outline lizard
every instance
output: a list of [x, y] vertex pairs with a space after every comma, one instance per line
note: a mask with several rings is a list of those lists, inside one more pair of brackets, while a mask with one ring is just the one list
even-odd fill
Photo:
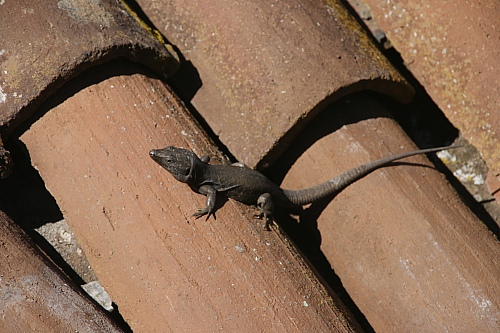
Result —
[[333, 178], [318, 185], [298, 190], [282, 189], [261, 173], [238, 163], [231, 165], [221, 165], [209, 164], [210, 156], [204, 156], [200, 158], [193, 152], [187, 149], [170, 146], [162, 149], [154, 149], [149, 152], [150, 157], [173, 176], [177, 180], [190, 186], [192, 190], [206, 196], [206, 206], [196, 211], [192, 216], [199, 218], [206, 215], [206, 220], [215, 213], [216, 196], [220, 194], [256, 208], [259, 212], [254, 216], [265, 221], [265, 228], [269, 229], [273, 212], [275, 206], [289, 208], [306, 205], [338, 193], [351, 184], [372, 172], [397, 160], [416, 155], [457, 148], [461, 146], [452, 146], [422, 149], [398, 154], [372, 161], [349, 170]]

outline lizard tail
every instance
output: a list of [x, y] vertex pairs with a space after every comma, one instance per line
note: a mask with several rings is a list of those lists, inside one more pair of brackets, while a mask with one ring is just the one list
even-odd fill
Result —
[[344, 173], [325, 182], [315, 186], [299, 190], [289, 190], [283, 189], [283, 192], [294, 205], [306, 205], [338, 193], [351, 184], [372, 172], [394, 161], [416, 155], [457, 148], [461, 147], [461, 145], [455, 145], [457, 146], [452, 146], [432, 148], [403, 153], [379, 159], [354, 168]]

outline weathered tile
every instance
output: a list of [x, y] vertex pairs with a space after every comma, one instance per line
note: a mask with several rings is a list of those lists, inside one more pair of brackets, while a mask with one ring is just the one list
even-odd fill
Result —
[[363, 0], [371, 8], [373, 20], [377, 22], [395, 48], [401, 55], [407, 67], [425, 88], [428, 93], [453, 124], [461, 131], [462, 135], [478, 149], [490, 168], [500, 173], [500, 91], [500, 67], [498, 63], [500, 52], [500, 31], [498, 27], [500, 8], [498, 1], [494, 0], [478, 1], [459, 0], [455, 1], [409, 1]]
[[0, 129], [4, 138], [18, 125], [32, 114], [37, 107], [67, 81], [88, 68], [114, 58], [125, 57], [150, 67], [159, 73], [169, 76], [177, 69], [178, 63], [170, 47], [154, 36], [122, 3], [110, 0], [94, 1], [38, 1], [20, 0], [4, 2], [0, 6], [0, 38], [3, 42], [0, 46]]
[[389, 94], [406, 102], [412, 95], [412, 90], [381, 54], [339, 1], [233, 1], [137, 1], [159, 30], [174, 44], [179, 48], [185, 58], [192, 63], [198, 72], [202, 83], [191, 102], [222, 142], [238, 159], [251, 167], [268, 163], [277, 157], [286, 147], [303, 126], [330, 102], [351, 92], [367, 89]]
[[200, 155], [210, 154], [215, 161], [220, 155], [177, 98], [159, 81], [139, 75], [113, 77], [82, 90], [45, 114], [20, 138], [26, 145], [32, 162], [40, 173], [79, 240], [99, 280], [119, 308], [121, 314], [134, 331], [153, 332], [249, 331], [324, 332], [329, 331], [354, 332], [357, 326], [351, 322], [346, 311], [338, 309], [335, 294], [330, 296], [280, 232], [265, 232], [262, 222], [257, 222], [252, 218], [253, 210], [232, 201], [227, 202], [216, 214], [217, 219], [195, 220], [191, 215], [205, 203], [205, 198], [174, 179], [148, 156], [150, 149], [173, 145], [190, 148]]
[[32, 243], [25, 233], [0, 210], [0, 265], [1, 269], [0, 288], [0, 331], [5, 332], [103, 332], [122, 332], [104, 311], [80, 292], [77, 286], [72, 284]]

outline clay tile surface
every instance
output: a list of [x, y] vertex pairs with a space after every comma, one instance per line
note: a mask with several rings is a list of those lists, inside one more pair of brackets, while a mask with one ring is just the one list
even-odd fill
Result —
[[[431, 331], [493, 331], [500, 317], [499, 242], [450, 187], [446, 179], [421, 155], [408, 163], [376, 171], [326, 202], [317, 202], [300, 215], [289, 217], [301, 235], [290, 241], [277, 226], [266, 232], [253, 218], [252, 209], [229, 198], [208, 221], [191, 217], [207, 199], [179, 182], [149, 158], [149, 149], [172, 145], [186, 147], [220, 165], [223, 156], [203, 127], [208, 124], [232, 154], [250, 166], [270, 163], [296, 136], [299, 142], [284, 153], [291, 153], [290, 164], [280, 163], [284, 188], [303, 188], [371, 160], [416, 147], [377, 100], [356, 93], [335, 103], [329, 103], [358, 90], [375, 90], [404, 102], [412, 98], [412, 88], [382, 55], [339, 2], [259, 1], [207, 1], [192, 3], [174, 0], [159, 2], [139, 1], [145, 13], [192, 65], [201, 84], [189, 99], [180, 100], [170, 86], [137, 68], [130, 68], [131, 76], [119, 72], [120, 61], [93, 68], [57, 91], [63, 97], [58, 105], [43, 104], [45, 113], [19, 136], [19, 142], [84, 248], [97, 275], [133, 331], [151, 332], [205, 331], [359, 332], [359, 324], [308, 266], [293, 244], [311, 241], [316, 255], [327, 263], [327, 275], [337, 274], [347, 295], [365, 318], [367, 330], [412, 332]], [[51, 49], [12, 35], [13, 41], [33, 51], [19, 53], [25, 70], [14, 71], [3, 62], [0, 75], [19, 74], [2, 80], [6, 102], [25, 112], [58, 86], [46, 77], [60, 85], [86, 63], [97, 64], [123, 40], [123, 54], [130, 57], [136, 50], [127, 39], [141, 39], [135, 35], [124, 37], [115, 31], [105, 35], [107, 12], [124, 13], [106, 2], [71, 2], [63, 0], [49, 8], [38, 30], [54, 15], [64, 19], [57, 68], [33, 82], [25, 78], [45, 74], [36, 66], [42, 57], [50, 57]], [[89, 26], [96, 28], [86, 35], [93, 44], [95, 39], [107, 41], [93, 58], [79, 39]], [[29, 2], [4, 8], [23, 18], [31, 17]], [[27, 101], [6, 80], [26, 79]], [[7, 47], [1, 56], [11, 65], [16, 59]], [[75, 13], [73, 5], [86, 3], [88, 11]], [[196, 120], [184, 103], [191, 105], [200, 115]], [[129, 30], [133, 20], [118, 25]], [[82, 89], [81, 82], [91, 82]]]
[[0, 265], [2, 269], [0, 283], [0, 332], [101, 332], [116, 333], [123, 332], [96, 304], [92, 302], [79, 291], [76, 285], [72, 283], [50, 262], [44, 256], [16, 224], [0, 210]]
[[499, 25], [500, 5], [497, 0], [475, 1], [460, 0], [454, 1], [418, 1], [364, 0], [371, 9], [373, 18], [385, 33], [392, 44], [402, 56], [408, 68], [419, 81], [443, 112], [468, 140], [476, 146], [489, 166], [496, 174], [500, 173], [500, 102], [500, 67], [498, 63], [500, 56], [500, 29]]
[[392, 95], [402, 101], [408, 101], [412, 95], [412, 90], [361, 30], [359, 25], [339, 1], [251, 1], [200, 1], [194, 4], [184, 1], [137, 1], [155, 25], [173, 44], [177, 45], [186, 59], [194, 64], [203, 84], [191, 100], [193, 105], [235, 157], [251, 167], [272, 161], [309, 120], [330, 102], [353, 91], [368, 89]]
[[[250, 209], [231, 201], [215, 218], [194, 220], [192, 213], [203, 204], [204, 198], [165, 173], [148, 155], [149, 149], [164, 146], [166, 139], [174, 146], [190, 147], [201, 155], [210, 155], [214, 161], [219, 153], [171, 90], [159, 80], [137, 74], [112, 77], [82, 90], [48, 112], [31, 126], [20, 138], [29, 151], [31, 163], [37, 168], [78, 238], [97, 276], [134, 332], [305, 332], [353, 332], [360, 331], [334, 295], [327, 297], [327, 291], [315, 277], [298, 254], [278, 232], [268, 232], [243, 212]], [[75, 110], [87, 110], [75, 117]], [[95, 76], [97, 69], [86, 73]]]
[[167, 45], [153, 36], [153, 31], [148, 31], [145, 25], [138, 21], [128, 8], [118, 2], [108, 0], [98, 1], [70, 1], [66, 0], [49, 2], [20, 0], [2, 2], [0, 6], [0, 38], [3, 42], [0, 46], [0, 123], [4, 136], [23, 120], [27, 118], [45, 98], [53, 93], [67, 81], [87, 68], [111, 59], [122, 56], [141, 63], [166, 76], [170, 76], [178, 66], [177, 60], [169, 51]]

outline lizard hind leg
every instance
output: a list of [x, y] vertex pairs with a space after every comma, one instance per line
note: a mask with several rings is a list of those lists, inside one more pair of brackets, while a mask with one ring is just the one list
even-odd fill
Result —
[[257, 206], [255, 207], [258, 211], [254, 216], [254, 217], [265, 220], [265, 228], [266, 230], [270, 230], [269, 226], [273, 222], [273, 218], [274, 204], [272, 200], [272, 197], [270, 193], [265, 193], [261, 195], [260, 195], [258, 199], [257, 200]]

